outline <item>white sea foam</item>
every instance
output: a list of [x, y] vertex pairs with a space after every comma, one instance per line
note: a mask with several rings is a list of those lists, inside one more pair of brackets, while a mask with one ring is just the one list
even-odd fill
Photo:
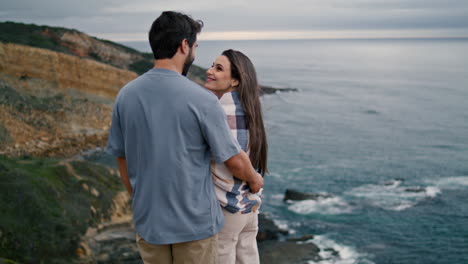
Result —
[[281, 178], [281, 174], [272, 172], [267, 175], [275, 178]]
[[382, 185], [369, 184], [358, 187], [346, 192], [346, 194], [364, 199], [367, 202], [373, 206], [388, 210], [400, 211], [405, 210], [414, 206], [424, 199], [437, 197], [436, 196], [442, 192], [438, 187], [434, 186], [423, 187], [417, 186], [404, 186], [402, 180], [394, 180], [396, 181], [389, 182]]
[[308, 242], [316, 244], [321, 250], [319, 254], [322, 260], [318, 261], [308, 261], [309, 264], [353, 264], [357, 263], [368, 264], [375, 264], [369, 259], [369, 255], [360, 253], [352, 247], [336, 243], [336, 242], [330, 239], [325, 236], [316, 236], [311, 240], [307, 241]]
[[288, 232], [290, 231], [287, 221], [283, 220], [273, 219], [273, 221], [277, 227], [283, 230], [288, 230]]
[[304, 168], [300, 167], [296, 167], [298, 168], [294, 168], [290, 170], [291, 172], [295, 173], [299, 172]]
[[283, 200], [284, 196], [284, 194], [272, 194], [274, 195], [269, 195], [270, 200], [271, 199], [278, 200]]
[[308, 214], [315, 213], [331, 215], [344, 214], [352, 212], [352, 207], [345, 201], [342, 198], [338, 197], [322, 198], [322, 197], [315, 200], [307, 200], [296, 202], [291, 203], [288, 207], [288, 209], [299, 214]]
[[438, 187], [434, 187], [430, 186], [426, 188], [426, 192], [427, 196], [431, 197], [435, 197], [442, 192], [441, 191]]
[[400, 204], [390, 208], [391, 210], [398, 211], [402, 211], [412, 207], [417, 203], [404, 201]]
[[445, 189], [458, 189], [467, 188], [468, 186], [468, 176], [458, 176], [454, 177], [449, 177], [436, 180], [429, 180], [428, 182], [434, 184], [440, 188]]
[[335, 161], [328, 163], [313, 165], [307, 165], [306, 168], [317, 169], [323, 170], [327, 169], [336, 168], [354, 168], [356, 167], [356, 163], [352, 160], [335, 160]]

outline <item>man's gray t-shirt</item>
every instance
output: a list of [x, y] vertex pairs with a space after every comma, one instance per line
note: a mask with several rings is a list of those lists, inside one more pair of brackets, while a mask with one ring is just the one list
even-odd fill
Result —
[[154, 244], [170, 244], [203, 239], [215, 234], [223, 227], [223, 215], [215, 195], [210, 168], [211, 157], [220, 164], [240, 152], [240, 147], [229, 130], [224, 112], [216, 96], [178, 73], [167, 69], [152, 69], [128, 84], [118, 94], [113, 111], [107, 151], [115, 156], [126, 157], [128, 174], [133, 189], [132, 206], [136, 231], [148, 242]]

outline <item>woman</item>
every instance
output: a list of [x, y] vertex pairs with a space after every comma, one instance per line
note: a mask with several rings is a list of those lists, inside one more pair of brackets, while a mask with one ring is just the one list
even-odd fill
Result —
[[[216, 59], [211, 68], [207, 70], [207, 78], [205, 87], [217, 95], [226, 113], [228, 122], [234, 137], [238, 140], [241, 147], [249, 156], [252, 164], [263, 177], [267, 170], [267, 143], [259, 97], [260, 93], [255, 69], [250, 59], [241, 52], [230, 49], [225, 51]], [[251, 193], [247, 183], [234, 177], [224, 165], [212, 163], [212, 170], [217, 198], [222, 206], [225, 219], [225, 224], [218, 236], [218, 254], [219, 262], [224, 264], [259, 263], [259, 258], [256, 240], [258, 229], [258, 212], [261, 202], [260, 195]]]

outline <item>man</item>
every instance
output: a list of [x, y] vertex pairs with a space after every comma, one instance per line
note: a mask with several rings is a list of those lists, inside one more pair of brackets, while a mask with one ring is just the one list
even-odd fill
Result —
[[223, 226], [223, 214], [215, 196], [210, 169], [210, 159], [224, 163], [237, 177], [248, 182], [252, 190], [257, 191], [263, 186], [263, 179], [252, 167], [246, 153], [242, 151], [229, 130], [223, 110], [216, 96], [184, 77], [195, 57], [197, 42], [196, 38], [203, 25], [201, 21], [195, 21], [187, 15], [175, 12], [164, 12], [153, 23], [148, 35], [155, 59], [155, 67], [123, 87], [117, 96], [113, 111], [107, 151], [117, 157], [121, 178], [132, 197], [132, 207], [139, 251], [145, 263], [216, 263], [216, 234]]

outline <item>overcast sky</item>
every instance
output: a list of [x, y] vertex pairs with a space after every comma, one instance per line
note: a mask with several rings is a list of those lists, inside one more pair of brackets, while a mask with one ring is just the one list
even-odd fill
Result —
[[231, 1], [207, 0], [132, 0], [14, 0], [0, 0], [0, 21], [14, 21], [72, 28], [82, 31], [91, 35], [117, 41], [146, 40], [147, 32], [153, 20], [164, 10], [175, 10], [190, 14], [193, 18], [202, 20], [206, 24], [199, 39], [257, 39], [300, 38], [350, 38], [373, 37], [468, 37], [468, 0], [289, 0], [285, 1], [265, 0], [235, 0]]

